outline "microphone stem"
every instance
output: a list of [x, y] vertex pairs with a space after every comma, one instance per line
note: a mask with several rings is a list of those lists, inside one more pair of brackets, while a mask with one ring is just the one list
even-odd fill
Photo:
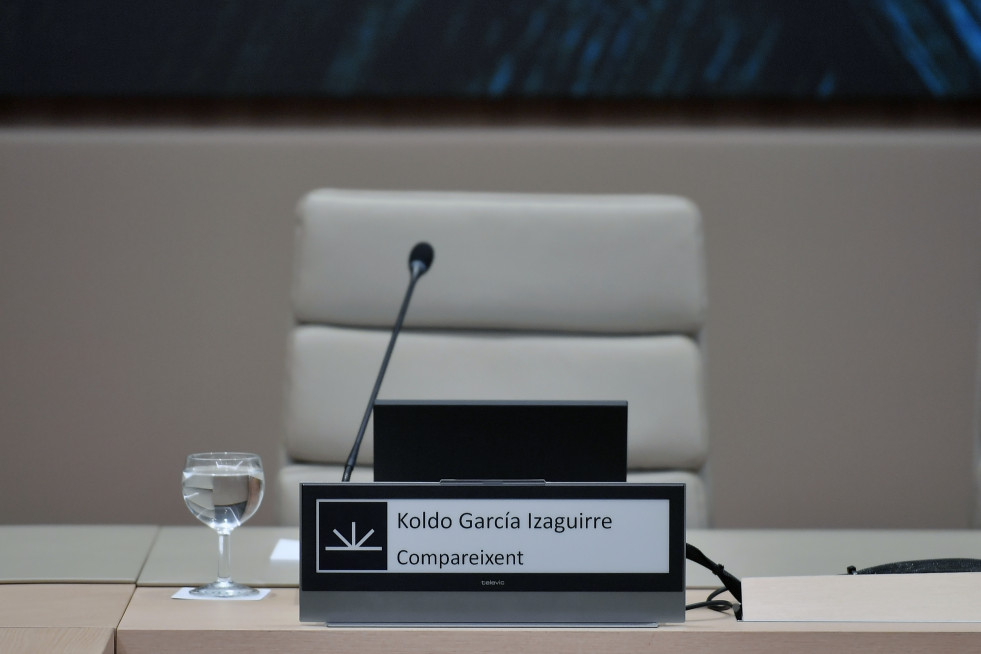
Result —
[[398, 335], [401, 329], [415, 285], [425, 268], [412, 267], [410, 281], [402, 304], [376, 380], [353, 446], [346, 463], [342, 478], [342, 482], [350, 481], [351, 474], [356, 464], [361, 444], [379, 391]]

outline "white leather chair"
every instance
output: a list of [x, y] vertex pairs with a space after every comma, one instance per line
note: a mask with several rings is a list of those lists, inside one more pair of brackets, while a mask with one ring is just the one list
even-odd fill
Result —
[[[680, 197], [651, 195], [557, 195], [329, 190], [311, 192], [299, 203], [293, 302], [296, 322], [289, 341], [286, 434], [276, 502], [282, 524], [298, 523], [298, 486], [301, 481], [338, 481], [359, 425], [409, 279], [407, 255], [415, 243], [428, 240], [436, 254], [430, 270], [418, 283], [378, 399], [569, 400], [628, 400], [628, 481], [687, 483], [687, 526], [707, 527], [710, 512], [704, 472], [708, 451], [700, 340], [706, 306], [701, 218], [694, 204]], [[370, 423], [352, 481], [371, 481], [372, 431]]]

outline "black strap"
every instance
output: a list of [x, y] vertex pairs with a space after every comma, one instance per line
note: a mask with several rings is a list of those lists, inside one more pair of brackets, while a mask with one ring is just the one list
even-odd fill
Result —
[[848, 566], [847, 570], [848, 574], [906, 574], [929, 573], [974, 572], [981, 572], [981, 560], [969, 558], [947, 558], [943, 559], [931, 559], [904, 561], [879, 565], [863, 569], [858, 569], [854, 566]]

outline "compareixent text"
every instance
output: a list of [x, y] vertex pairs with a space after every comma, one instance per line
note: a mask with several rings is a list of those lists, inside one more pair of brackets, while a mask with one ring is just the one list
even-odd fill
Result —
[[522, 551], [504, 553], [498, 552], [486, 552], [482, 549], [478, 552], [446, 553], [415, 553], [403, 549], [397, 553], [397, 562], [402, 565], [419, 566], [438, 566], [440, 570], [445, 566], [479, 566], [496, 565], [503, 566], [524, 565], [523, 559], [524, 555]]

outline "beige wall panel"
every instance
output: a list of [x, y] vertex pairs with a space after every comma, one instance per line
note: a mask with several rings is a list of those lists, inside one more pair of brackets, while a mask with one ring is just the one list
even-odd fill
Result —
[[[974, 415], [981, 263], [981, 132], [960, 130], [586, 129], [64, 129], [0, 130], [0, 429], [5, 449], [0, 461], [0, 522], [126, 522], [192, 524], [179, 495], [178, 476], [187, 452], [208, 449], [255, 449], [273, 474], [278, 463], [294, 205], [304, 192], [321, 186], [511, 191], [672, 193], [689, 196], [703, 212], [708, 254], [708, 388], [715, 525], [725, 527], [967, 527], [974, 512]], [[272, 521], [271, 504], [253, 520]]]

